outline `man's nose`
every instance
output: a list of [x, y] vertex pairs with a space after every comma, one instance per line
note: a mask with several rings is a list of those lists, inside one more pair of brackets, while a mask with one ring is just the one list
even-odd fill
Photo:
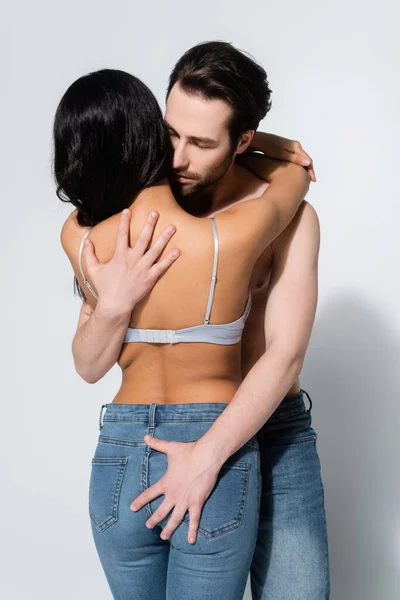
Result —
[[187, 155], [184, 147], [178, 144], [174, 149], [172, 166], [173, 170], [180, 170], [187, 169], [189, 163]]

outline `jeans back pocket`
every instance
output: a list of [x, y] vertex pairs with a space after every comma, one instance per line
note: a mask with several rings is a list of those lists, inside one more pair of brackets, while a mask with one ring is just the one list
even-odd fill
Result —
[[[208, 538], [215, 538], [240, 526], [242, 521], [245, 507], [245, 503], [248, 490], [250, 463], [245, 461], [235, 461], [233, 464], [225, 463], [222, 467], [217, 479], [216, 485], [205, 503], [202, 510], [198, 532], [202, 535]], [[189, 526], [189, 516], [187, 512], [183, 521]]]
[[118, 515], [118, 508], [120, 492], [128, 458], [124, 457], [115, 457], [111, 458], [101, 457], [93, 457], [92, 462], [89, 490], [89, 512], [90, 518], [93, 524], [99, 531], [103, 531], [117, 521]]

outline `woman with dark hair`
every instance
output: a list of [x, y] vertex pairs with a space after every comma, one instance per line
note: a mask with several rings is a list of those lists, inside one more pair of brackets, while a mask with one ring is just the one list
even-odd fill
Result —
[[[230, 204], [207, 219], [186, 213], [175, 199], [168, 181], [172, 156], [169, 138], [156, 98], [140, 80], [122, 71], [102, 70], [78, 79], [65, 93], [56, 111], [54, 126], [54, 168], [58, 196], [76, 207], [63, 226], [61, 241], [74, 269], [77, 289], [83, 301], [73, 348], [76, 369], [87, 382], [96, 382], [117, 362], [122, 370], [122, 386], [100, 417], [100, 433], [92, 464], [89, 494], [89, 509], [95, 544], [114, 598], [121, 600], [176, 598], [235, 600], [243, 595], [257, 536], [260, 483], [258, 444], [255, 435], [229, 458], [220, 471], [216, 468], [214, 484], [201, 513], [187, 515], [168, 541], [159, 536], [167, 517], [154, 529], [145, 528], [146, 521], [163, 502], [160, 497], [136, 512], [129, 509], [132, 499], [160, 478], [166, 469], [166, 456], [147, 447], [143, 435], [156, 433], [165, 440], [193, 443], [201, 438], [228, 404], [240, 383], [240, 338], [251, 307], [250, 278], [257, 257], [290, 222], [308, 190], [309, 178], [305, 170], [293, 164], [249, 158], [241, 160], [271, 184], [263, 195]], [[76, 342], [80, 336], [86, 336], [94, 367], [89, 370]], [[254, 132], [245, 132], [238, 141], [231, 162], [248, 148]], [[195, 545], [188, 540], [192, 519], [201, 521]], [[220, 103], [222, 132], [232, 109]], [[172, 235], [181, 255], [177, 261], [170, 244]], [[168, 227], [157, 242], [152, 241], [168, 223], [174, 223], [173, 233]], [[113, 335], [107, 352], [97, 350], [106, 346], [112, 329]], [[229, 145], [231, 141], [227, 131], [222, 143]], [[101, 315], [102, 328], [92, 325]]]

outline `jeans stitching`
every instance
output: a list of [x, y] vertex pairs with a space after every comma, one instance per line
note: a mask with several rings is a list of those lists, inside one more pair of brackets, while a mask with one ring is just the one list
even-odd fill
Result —
[[[162, 423], [187, 422], [208, 422], [212, 423], [223, 413], [219, 413], [212, 417], [198, 418], [191, 417], [167, 419], [158, 418], [155, 424]], [[137, 422], [148, 423], [148, 417], [128, 419], [129, 418], [112, 418], [108, 417], [103, 419], [101, 423], [108, 422]], [[190, 406], [190, 403], [187, 404]]]
[[[148, 487], [148, 466], [149, 460], [150, 448], [147, 446], [143, 454], [142, 461], [142, 491], [145, 491]], [[150, 503], [146, 503], [144, 506], [147, 515], [150, 517], [153, 515], [151, 510]]]
[[272, 422], [273, 421], [280, 420], [303, 413], [303, 412], [307, 412], [303, 402], [303, 406], [300, 408], [289, 411], [282, 412], [283, 414], [272, 415], [265, 424], [266, 425]]
[[310, 396], [307, 391], [306, 391], [302, 389], [301, 392], [307, 396], [309, 403], [309, 408], [305, 411], [310, 415], [311, 415], [312, 403], [311, 397]]
[[[117, 477], [112, 503], [111, 516], [101, 524], [97, 522], [92, 514], [89, 515], [91, 520], [96, 527], [102, 532], [118, 520], [118, 508], [120, 493], [122, 485], [122, 481], [125, 473], [128, 460], [128, 457], [124, 458], [118, 458], [94, 457], [92, 460], [92, 465], [107, 464], [111, 465], [116, 462], [118, 466]], [[91, 502], [89, 505], [89, 510], [91, 510], [92, 504]]]
[[[257, 449], [259, 448], [259, 444], [257, 439], [252, 440], [251, 438], [249, 441], [244, 444], [243, 444], [242, 448], [246, 446], [251, 446], [249, 447]], [[182, 443], [194, 443], [198, 441], [199, 441], [200, 438], [198, 437], [195, 439], [190, 440], [186, 440]]]
[[147, 443], [136, 441], [126, 440], [118, 438], [114, 438], [100, 435], [98, 439], [99, 443], [102, 443], [122, 446], [139, 447], [145, 447]]
[[267, 446], [265, 445], [262, 447], [272, 448], [282, 446], [287, 446], [299, 443], [315, 442], [317, 438], [317, 434], [315, 432], [314, 434], [300, 438], [280, 438], [283, 440], [282, 443], [275, 443]]
[[[251, 467], [251, 463], [243, 461], [239, 463], [235, 463], [237, 468], [241, 470], [243, 474], [238, 512], [233, 521], [225, 525], [211, 531], [202, 527], [198, 526], [198, 533], [208, 539], [214, 539], [239, 527], [242, 523], [245, 503], [248, 494], [249, 480], [249, 475]], [[189, 527], [189, 519], [185, 516], [182, 522]], [[235, 468], [235, 465], [227, 465], [226, 468]]]

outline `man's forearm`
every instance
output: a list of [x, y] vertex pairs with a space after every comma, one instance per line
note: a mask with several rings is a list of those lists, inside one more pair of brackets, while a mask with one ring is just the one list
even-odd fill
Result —
[[95, 383], [105, 375], [116, 362], [120, 353], [123, 340], [130, 320], [131, 310], [125, 314], [116, 315], [105, 307], [103, 307], [99, 301], [94, 311], [90, 317], [77, 331], [74, 337], [72, 345], [72, 351], [76, 370], [81, 377], [88, 383]]
[[302, 361], [298, 356], [289, 356], [283, 351], [270, 347], [262, 356], [252, 368], [238, 389], [232, 400], [206, 433], [198, 442], [204, 446], [206, 454], [221, 466], [233, 453], [244, 445], [254, 434], [258, 432], [277, 407], [301, 371]]

